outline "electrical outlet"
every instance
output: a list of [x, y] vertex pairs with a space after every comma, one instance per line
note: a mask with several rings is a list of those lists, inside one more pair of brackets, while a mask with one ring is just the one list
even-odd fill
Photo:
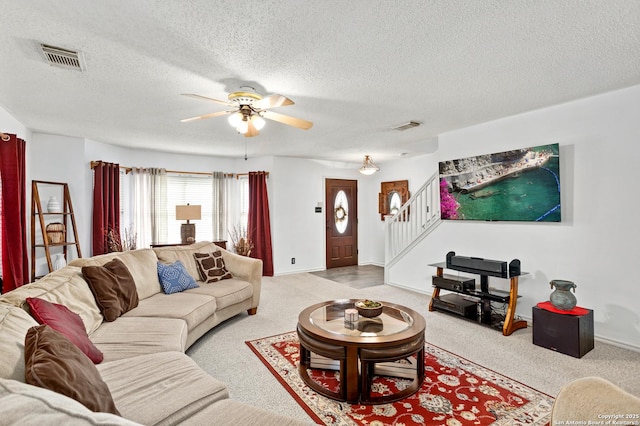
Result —
[[293, 256], [291, 259], [291, 264], [295, 264], [295, 259]]

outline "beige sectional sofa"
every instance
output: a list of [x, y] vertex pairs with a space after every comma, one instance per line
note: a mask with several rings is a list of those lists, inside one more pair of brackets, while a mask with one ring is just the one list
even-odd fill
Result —
[[[0, 424], [109, 424], [120, 425], [139, 424], [150, 425], [229, 424], [294, 425], [303, 423], [280, 415], [231, 400], [226, 385], [203, 371], [185, 353], [186, 349], [216, 325], [238, 314], [255, 314], [260, 301], [262, 261], [236, 255], [207, 242], [192, 245], [138, 250], [75, 260], [63, 269], [51, 273], [37, 281], [0, 296]], [[80, 316], [90, 340], [104, 355], [103, 361], [95, 365], [100, 377], [106, 384], [120, 415], [93, 412], [73, 399], [52, 391], [25, 383], [25, 335], [39, 324], [30, 313], [26, 298], [36, 298], [64, 306]], [[116, 258], [125, 265], [134, 281], [138, 297], [137, 306], [111, 321], [106, 321], [94, 294], [83, 274], [83, 267], [104, 265]], [[157, 263], [170, 264], [179, 259], [199, 287], [171, 294], [164, 294], [158, 277]], [[224, 264], [233, 277], [208, 284], [202, 282], [193, 253], [210, 253], [217, 250], [221, 251]]]

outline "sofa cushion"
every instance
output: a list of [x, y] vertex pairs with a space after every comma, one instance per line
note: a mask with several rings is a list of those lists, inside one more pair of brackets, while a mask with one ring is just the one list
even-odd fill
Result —
[[245, 281], [233, 278], [218, 282], [213, 285], [203, 285], [195, 289], [188, 290], [187, 293], [198, 294], [204, 294], [212, 296], [215, 298], [218, 311], [227, 307], [241, 302], [247, 299], [251, 300], [252, 298], [254, 288], [251, 284]]
[[185, 290], [199, 287], [192, 276], [187, 271], [181, 261], [179, 260], [171, 264], [165, 264], [161, 262], [157, 262], [157, 270], [159, 279], [164, 293], [167, 294], [171, 294], [181, 292]]
[[93, 411], [98, 412], [106, 412], [119, 415], [112, 398], [109, 389], [91, 360], [63, 335], [46, 325], [39, 325], [29, 329], [25, 339], [25, 377], [27, 383], [57, 392], [74, 399]]
[[165, 263], [172, 263], [179, 259], [182, 262], [191, 276], [198, 280], [200, 276], [193, 254], [196, 253], [207, 253], [222, 249], [218, 246], [210, 242], [199, 242], [185, 246], [163, 247], [153, 248], [159, 260]]
[[[225, 384], [206, 373], [187, 355], [176, 352], [166, 352], [143, 355], [137, 357], [102, 363], [96, 366], [104, 380], [108, 385], [118, 408], [123, 417], [146, 425], [167, 424], [179, 424], [204, 408], [220, 400], [228, 398], [229, 394]], [[210, 420], [203, 424], [216, 424]]]
[[303, 421], [267, 410], [256, 407], [231, 399], [225, 399], [209, 406], [205, 409], [198, 412], [188, 420], [188, 424], [199, 425], [209, 424], [216, 425], [249, 425], [272, 426], [308, 426], [317, 424], [311, 421]]
[[134, 308], [138, 305], [138, 296], [135, 283], [129, 271], [124, 263], [118, 259], [114, 259], [101, 266], [82, 266], [82, 273], [85, 278], [106, 321], [113, 321], [124, 313]]
[[0, 338], [0, 377], [25, 382], [25, 369], [24, 346], [25, 336], [29, 328], [38, 325], [37, 321], [33, 318], [23, 309], [10, 305], [4, 303], [0, 303], [0, 334], [3, 338]]
[[2, 295], [1, 300], [24, 309], [28, 310], [26, 297], [36, 297], [54, 303], [62, 304], [81, 316], [88, 335], [101, 325], [104, 319], [98, 307], [94, 297], [87, 283], [83, 277], [79, 267], [67, 266], [61, 269], [50, 273], [35, 282], [24, 285]]
[[209, 253], [194, 253], [193, 255], [197, 264], [199, 273], [202, 280], [206, 283], [211, 283], [226, 279], [232, 278], [231, 273], [225, 268], [225, 264], [221, 252], [219, 250]]
[[110, 413], [94, 413], [78, 402], [66, 396], [52, 391], [13, 380], [0, 379], [0, 422], [5, 425], [53, 425], [76, 426], [135, 426], [139, 424]]
[[104, 354], [104, 362], [147, 354], [171, 351], [185, 352], [187, 345], [188, 330], [186, 321], [181, 319], [169, 318], [139, 317], [129, 317], [123, 316], [112, 322], [106, 322], [91, 335], [91, 339], [94, 343]]
[[139, 305], [134, 309], [124, 314], [124, 317], [149, 317], [172, 318], [181, 319], [186, 321], [189, 331], [215, 313], [217, 308], [217, 304], [214, 297], [188, 293], [193, 290], [169, 295], [163, 293], [159, 293], [149, 298], [140, 301]]
[[73, 260], [69, 265], [76, 266], [93, 266], [102, 265], [116, 258], [120, 260], [125, 264], [132, 276], [135, 282], [139, 298], [144, 299], [162, 291], [161, 290], [156, 270], [156, 264], [158, 259], [155, 253], [152, 249], [140, 249], [130, 251], [110, 253], [89, 258], [82, 258]]
[[66, 306], [49, 302], [45, 300], [37, 298], [27, 298], [31, 314], [39, 323], [48, 325], [65, 336], [96, 364], [102, 362], [104, 356], [89, 339], [84, 325], [79, 315], [69, 310]]

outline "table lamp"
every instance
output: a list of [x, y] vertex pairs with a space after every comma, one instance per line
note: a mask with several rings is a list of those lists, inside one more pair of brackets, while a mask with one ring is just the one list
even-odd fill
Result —
[[186, 220], [186, 223], [181, 224], [181, 240], [182, 244], [190, 244], [195, 242], [196, 231], [195, 230], [195, 224], [190, 223], [190, 220], [201, 220], [201, 205], [188, 205], [176, 205], [176, 220]]

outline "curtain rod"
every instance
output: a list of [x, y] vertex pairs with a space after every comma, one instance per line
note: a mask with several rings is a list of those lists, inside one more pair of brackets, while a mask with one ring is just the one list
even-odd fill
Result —
[[10, 140], [10, 136], [7, 134], [0, 132], [0, 137], [2, 140], [3, 141], [8, 141]]
[[[191, 174], [202, 175], [212, 176], [214, 174], [211, 172], [194, 172], [184, 171], [166, 170], [167, 173], [187, 174]], [[91, 161], [90, 165], [91, 169], [95, 168], [101, 161]], [[134, 168], [126, 166], [119, 166], [120, 168], [125, 170], [127, 174]], [[240, 176], [248, 176], [248, 173], [238, 173], [240, 174], [235, 174], [236, 178]], [[234, 175], [233, 173], [225, 173], [225, 176], [229, 177], [233, 177]], [[267, 177], [269, 174], [269, 172], [266, 172]]]

